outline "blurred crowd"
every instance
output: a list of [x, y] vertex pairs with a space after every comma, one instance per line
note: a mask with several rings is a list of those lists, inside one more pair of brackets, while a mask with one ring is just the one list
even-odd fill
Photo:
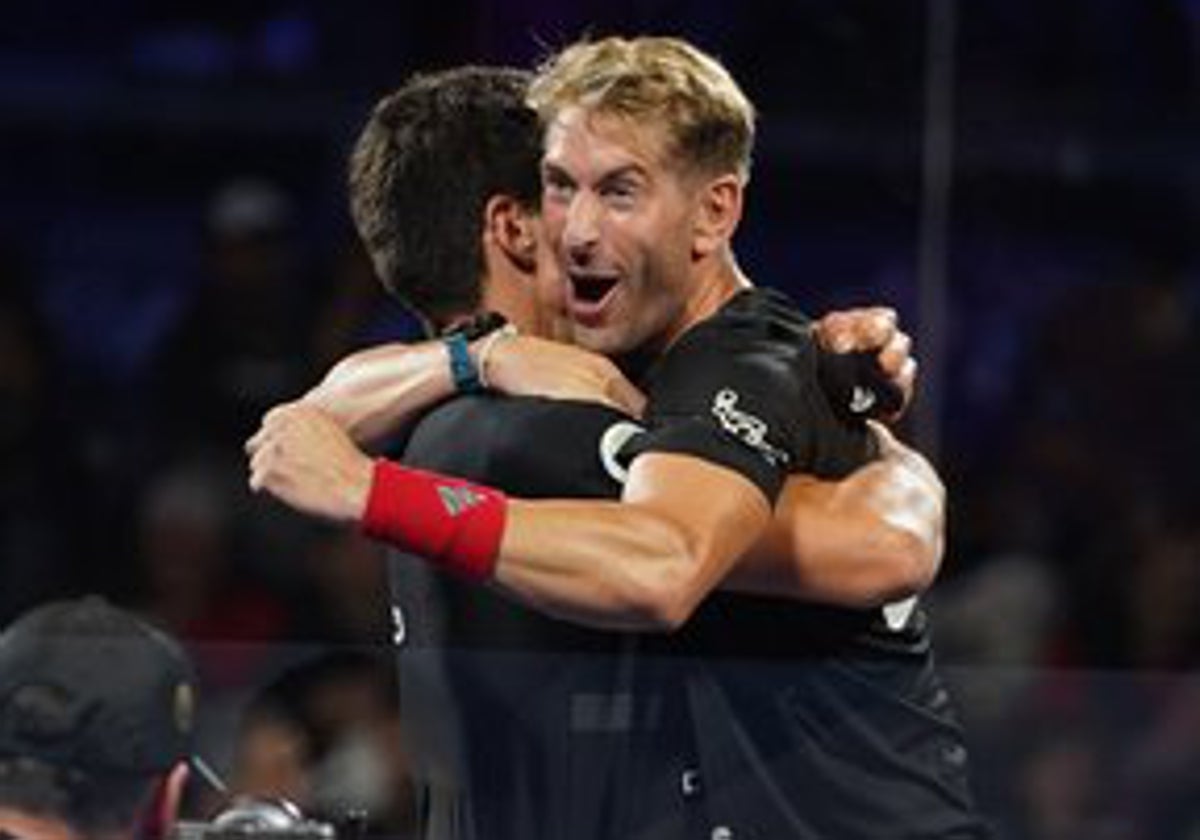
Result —
[[[173, 3], [173, 11], [92, 13], [95, 25], [66, 28], [43, 9], [15, 9], [0, 42], [4, 191], [0, 203], [0, 624], [49, 597], [100, 591], [176, 633], [194, 649], [206, 688], [205, 733], [210, 753], [241, 789], [286, 794], [319, 813], [364, 808], [378, 825], [400, 833], [411, 816], [387, 645], [390, 631], [379, 550], [353, 533], [317, 526], [247, 493], [241, 447], [265, 408], [303, 392], [342, 354], [377, 341], [415, 337], [417, 324], [381, 294], [347, 224], [341, 181], [345, 151], [371, 100], [418, 68], [473, 61], [529, 63], [542, 41], [556, 43], [583, 29], [671, 29], [721, 54], [762, 109], [761, 144], [740, 257], [759, 282], [785, 289], [809, 310], [884, 300], [898, 307], [922, 354], [917, 263], [928, 14], [925, 4], [805, 2], [736, 10], [717, 2], [586, 3], [533, 23], [541, 4], [475, 1], [462, 17], [358, 3], [335, 15], [317, 4], [267, 4], [270, 12]], [[949, 544], [942, 577], [927, 598], [942, 662], [953, 677], [975, 747], [976, 783], [985, 806], [1012, 838], [1193, 838], [1200, 829], [1200, 434], [1200, 265], [1193, 242], [1200, 185], [1196, 146], [1200, 3], [1179, 1], [1078, 3], [958, 3], [954, 168], [944, 360], [924, 366], [943, 409], [935, 459], [951, 493]]]

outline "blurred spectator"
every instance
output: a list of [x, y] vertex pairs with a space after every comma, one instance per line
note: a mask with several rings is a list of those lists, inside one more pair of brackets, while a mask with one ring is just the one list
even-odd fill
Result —
[[[290, 623], [290, 608], [256, 579], [249, 564], [237, 560], [233, 518], [235, 487], [224, 473], [214, 468], [212, 459], [178, 463], [149, 482], [138, 516], [138, 552], [141, 586], [137, 604], [143, 614], [196, 647], [197, 662], [206, 681], [218, 688], [243, 684], [270, 653], [265, 643], [285, 639]], [[260, 644], [206, 644], [212, 642], [256, 642]]]
[[[1200, 390], [1182, 384], [1200, 382], [1200, 340], [1195, 316], [1178, 263], [1139, 262], [1135, 280], [1095, 284], [1066, 297], [1046, 321], [1030, 356], [1031, 369], [1024, 388], [1025, 404], [1015, 468], [1025, 473], [1051, 528], [1048, 548], [1061, 561], [1054, 565], [1069, 612], [1071, 658], [1084, 663], [1109, 664], [1142, 662], [1127, 636], [1130, 619], [1148, 615], [1143, 606], [1129, 602], [1132, 587], [1157, 585], [1148, 576], [1158, 571], [1175, 576], [1172, 585], [1185, 584], [1197, 559], [1183, 548], [1181, 562], [1160, 554], [1160, 525], [1147, 524], [1192, 496], [1197, 485], [1193, 464], [1200, 462], [1200, 443], [1191, 429], [1200, 406]], [[1157, 556], [1162, 560], [1152, 569], [1143, 565]]]
[[1112, 833], [1104, 830], [1103, 803], [1100, 785], [1104, 760], [1089, 732], [1041, 726], [1045, 737], [1029, 747], [1028, 753], [1016, 769], [1016, 815], [1019, 828], [1017, 836], [1034, 840], [1092, 840], [1099, 837], [1114, 837]]
[[206, 221], [208, 276], [160, 364], [160, 390], [172, 434], [236, 449], [255, 428], [263, 412], [272, 405], [300, 394], [314, 377], [310, 359], [315, 320], [320, 294], [297, 237], [295, 209], [287, 195], [274, 185], [256, 178], [227, 183], [211, 200]]
[[236, 746], [233, 786], [238, 793], [289, 797], [307, 812], [338, 822], [351, 812], [366, 812], [369, 833], [397, 837], [409, 836], [414, 826], [413, 803], [390, 670], [382, 658], [345, 651], [321, 657], [287, 672], [260, 694], [245, 713]]
[[321, 374], [344, 356], [367, 346], [388, 341], [407, 340], [424, 335], [419, 322], [386, 294], [358, 240], [354, 239], [343, 247], [336, 259], [333, 272], [333, 288], [320, 314], [314, 346], [315, 369]]
[[1142, 695], [1151, 701], [1136, 709], [1137, 718], [1126, 721], [1131, 743], [1116, 772], [1124, 823], [1137, 828], [1130, 835], [1137, 840], [1155, 840], [1159, 838], [1189, 838], [1200, 836], [1200, 792], [1197, 781], [1200, 777], [1200, 680], [1193, 676], [1161, 676], [1137, 678], [1143, 688]]

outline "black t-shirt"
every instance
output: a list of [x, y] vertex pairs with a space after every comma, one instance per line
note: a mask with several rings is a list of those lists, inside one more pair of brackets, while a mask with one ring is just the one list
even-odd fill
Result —
[[650, 451], [690, 454], [730, 468], [754, 482], [773, 503], [788, 472], [804, 472], [826, 478], [840, 478], [867, 461], [873, 454], [872, 440], [862, 422], [835, 411], [820, 386], [818, 371], [819, 356], [807, 320], [778, 292], [752, 289], [739, 293], [713, 316], [690, 329], [645, 373], [640, 384], [649, 396], [646, 418], [648, 433], [630, 443], [630, 456]]
[[[460, 737], [441, 740], [459, 747], [456, 767], [487, 783], [454, 801], [472, 813], [442, 820], [462, 825], [474, 817], [490, 824], [488, 832], [427, 834], [431, 837], [513, 836], [688, 837], [728, 828], [734, 837], [869, 838], [982, 836], [967, 790], [962, 737], [932, 663], [923, 616], [911, 603], [886, 610], [853, 610], [715, 592], [681, 631], [668, 637], [601, 633], [568, 626], [509, 603], [491, 591], [458, 586], [416, 561], [395, 561], [395, 597], [405, 618], [409, 665], [424, 642], [457, 653], [451, 696], [425, 704], [444, 719], [452, 701], [459, 706]], [[862, 424], [833, 409], [818, 385], [818, 359], [806, 320], [778, 293], [755, 290], [739, 293], [714, 316], [685, 333], [642, 378], [650, 401], [641, 433], [613, 412], [584, 404], [471, 397], [449, 402], [419, 424], [405, 455], [406, 462], [485, 482], [522, 497], [616, 496], [621, 468], [644, 452], [673, 452], [697, 456], [743, 474], [773, 502], [788, 471], [840, 478], [872, 457], [870, 438]], [[580, 738], [581, 717], [617, 738]], [[434, 578], [433, 598], [404, 578], [415, 574]], [[420, 628], [419, 615], [437, 618], [432, 628]], [[497, 762], [479, 761], [482, 743]]]
[[[986, 836], [968, 789], [963, 738], [946, 691], [934, 668], [924, 616], [912, 601], [881, 609], [857, 610], [771, 598], [714, 592], [680, 631], [669, 636], [647, 637], [641, 651], [644, 672], [664, 693], [686, 704], [694, 730], [689, 785], [711, 831], [726, 827], [733, 837], [787, 837], [838, 840], [912, 837], [961, 838]], [[665, 451], [692, 454], [737, 470], [773, 498], [786, 472], [802, 472], [824, 478], [842, 478], [873, 456], [871, 441], [862, 421], [835, 410], [818, 384], [818, 356], [805, 319], [778, 293], [754, 290], [738, 294], [717, 314], [684, 335], [646, 376], [649, 433], [630, 442], [631, 452]]]
[[[420, 801], [421, 837], [429, 840], [612, 838], [623, 836], [607, 803], [619, 797], [618, 760], [630, 731], [612, 722], [621, 716], [621, 699], [632, 695], [627, 663], [636, 640], [631, 635], [593, 630], [550, 618], [507, 599], [490, 588], [464, 583], [416, 558], [393, 552], [389, 560], [403, 724], [410, 743]], [[518, 497], [619, 497], [622, 468], [615, 458], [623, 440], [636, 429], [623, 414], [588, 403], [480, 395], [455, 398], [426, 415], [413, 431], [402, 456], [405, 463], [497, 486]]]

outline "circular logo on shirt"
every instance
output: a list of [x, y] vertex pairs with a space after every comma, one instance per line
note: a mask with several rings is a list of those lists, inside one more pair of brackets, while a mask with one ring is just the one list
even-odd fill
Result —
[[599, 440], [599, 454], [603, 465], [608, 475], [622, 485], [626, 482], [628, 475], [627, 465], [621, 461], [619, 456], [621, 451], [631, 439], [646, 431], [643, 427], [630, 421], [623, 420], [615, 423], [607, 428]]

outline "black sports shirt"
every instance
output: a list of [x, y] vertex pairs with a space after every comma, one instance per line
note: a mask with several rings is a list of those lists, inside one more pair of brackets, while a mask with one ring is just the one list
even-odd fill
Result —
[[[640, 658], [643, 674], [662, 673], [656, 684], [688, 710], [694, 738], [679, 740], [680, 751], [695, 750], [687, 774], [688, 800], [712, 836], [852, 840], [891, 838], [968, 838], [987, 836], [968, 790], [965, 746], [947, 693], [934, 668], [924, 616], [912, 601], [881, 609], [859, 610], [719, 592], [712, 594], [677, 634], [647, 640]], [[694, 455], [736, 469], [773, 498], [786, 472], [802, 472], [824, 478], [841, 478], [871, 458], [872, 445], [862, 422], [834, 409], [819, 386], [818, 357], [805, 320], [781, 294], [753, 289], [737, 295], [719, 312], [684, 335], [646, 375], [649, 432], [630, 443], [631, 452], [667, 451]]]
[[[922, 614], [909, 603], [886, 610], [860, 611], [714, 593], [682, 631], [670, 637], [642, 638], [578, 630], [510, 605], [492, 592], [459, 587], [412, 561], [394, 568], [395, 596], [406, 625], [407, 663], [419, 663], [422, 637], [457, 654], [425, 657], [425, 662], [474, 661], [479, 667], [452, 667], [451, 694], [426, 702], [436, 718], [458, 720], [458, 738], [436, 738], [442, 746], [458, 744], [456, 778], [488, 779], [486, 786], [449, 799], [470, 812], [439, 817], [462, 831], [429, 837], [571, 836], [590, 827], [596, 836], [657, 838], [699, 836], [837, 838], [982, 836], [967, 789], [963, 740], [932, 662]], [[642, 383], [650, 398], [644, 433], [632, 435], [615, 460], [611, 430], [621, 416], [576, 404], [473, 398], [452, 401], [424, 420], [409, 445], [406, 462], [489, 483], [524, 497], [615, 495], [620, 465], [647, 451], [686, 453], [736, 470], [773, 501], [788, 471], [842, 477], [871, 457], [870, 439], [861, 424], [834, 410], [818, 385], [817, 358], [805, 318], [774, 292], [746, 291], [683, 336], [647, 373]], [[436, 597], [414, 596], [421, 588], [403, 579], [414, 574], [436, 577]], [[598, 763], [597, 773], [581, 773], [582, 787], [562, 784], [583, 763]], [[480, 761], [479, 745], [487, 743], [497, 762]], [[623, 737], [587, 739], [587, 730]], [[607, 435], [611, 447], [603, 457], [598, 442]], [[460, 715], [445, 714], [457, 702]]]

